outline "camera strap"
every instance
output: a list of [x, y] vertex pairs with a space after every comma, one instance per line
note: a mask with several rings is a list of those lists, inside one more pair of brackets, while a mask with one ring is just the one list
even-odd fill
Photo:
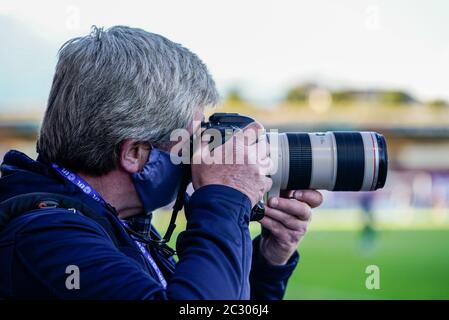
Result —
[[176, 227], [176, 221], [179, 211], [183, 210], [185, 200], [185, 196], [188, 186], [191, 181], [191, 171], [190, 166], [183, 163], [183, 175], [182, 182], [178, 191], [177, 197], [176, 198], [168, 228], [163, 238], [158, 242], [163, 243], [168, 243]]

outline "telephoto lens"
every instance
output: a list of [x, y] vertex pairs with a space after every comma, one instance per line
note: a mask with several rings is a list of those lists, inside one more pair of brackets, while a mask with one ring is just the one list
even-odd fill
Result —
[[[267, 197], [278, 196], [281, 190], [316, 189], [334, 191], [372, 191], [382, 188], [386, 182], [388, 167], [388, 160], [386, 140], [381, 134], [374, 132], [333, 132], [329, 131], [312, 133], [296, 132], [286, 133], [270, 132], [266, 133], [270, 146], [270, 156], [273, 161], [274, 167], [271, 177], [274, 183]], [[209, 117], [209, 121], [202, 124], [203, 129], [217, 129], [221, 134], [223, 144], [232, 135], [232, 131], [242, 129], [254, 121], [252, 118], [234, 113], [215, 113]]]
[[[279, 196], [281, 190], [316, 189], [335, 191], [373, 191], [383, 187], [386, 181], [388, 166], [387, 146], [384, 136], [375, 132], [332, 132], [304, 133], [303, 132], [285, 133], [271, 132], [265, 133], [270, 145], [270, 157], [273, 162], [273, 170], [270, 175], [273, 181], [272, 186], [266, 197]], [[256, 120], [236, 113], [215, 113], [209, 117], [209, 122], [202, 122], [201, 127], [206, 130], [214, 129], [218, 131], [221, 138], [220, 145], [232, 137], [234, 131], [243, 129]], [[260, 203], [253, 208], [251, 215], [251, 221], [260, 220], [264, 214], [264, 205]]]
[[267, 133], [270, 143], [271, 157], [275, 164], [275, 169], [272, 175], [273, 185], [271, 195], [278, 194], [280, 190], [303, 189], [320, 189], [334, 191], [373, 191], [383, 187], [386, 181], [388, 164], [387, 148], [385, 139], [382, 135], [375, 132], [325, 132], [321, 133]]

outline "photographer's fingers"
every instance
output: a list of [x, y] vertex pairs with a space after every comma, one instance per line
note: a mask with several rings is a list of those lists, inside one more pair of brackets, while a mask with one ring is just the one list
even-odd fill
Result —
[[315, 208], [319, 206], [323, 201], [323, 197], [321, 193], [315, 190], [290, 190], [289, 193], [288, 197], [291, 198], [301, 201], [306, 202], [311, 208]]
[[258, 158], [263, 160], [264, 159], [270, 156], [270, 146], [267, 138], [266, 135], [262, 135], [258, 138], [257, 145], [256, 143], [257, 148], [256, 150]]
[[273, 163], [269, 155], [269, 144], [267, 140], [265, 135], [261, 135], [256, 143], [245, 147], [248, 157], [248, 164], [254, 164], [258, 165], [260, 174], [265, 175], [269, 175], [272, 173]]
[[302, 222], [306, 225], [304, 229], [302, 228], [296, 230], [292, 230], [288, 228], [286, 228], [283, 224], [269, 216], [265, 216], [261, 221], [260, 219], [260, 224], [265, 228], [270, 231], [271, 234], [279, 241], [285, 243], [292, 243], [297, 244], [304, 235], [305, 231], [303, 231], [307, 228], [307, 224], [304, 222]]
[[306, 224], [307, 226], [308, 221], [304, 221], [293, 215], [274, 209], [270, 207], [266, 206], [265, 209], [265, 216], [273, 219], [279, 222], [285, 227], [291, 230], [295, 230], [302, 229]]
[[271, 197], [268, 202], [268, 206], [279, 211], [281, 211], [287, 214], [295, 217], [304, 221], [308, 221], [311, 219], [312, 213], [311, 207], [307, 204], [303, 202], [299, 201], [295, 199], [287, 199], [275, 197]]
[[260, 136], [264, 133], [264, 127], [258, 122], [253, 122], [247, 126], [242, 130], [237, 132], [235, 135], [238, 142], [243, 143], [243, 145], [249, 146], [254, 144], [258, 141]]
[[258, 167], [259, 165], [259, 174], [267, 176], [271, 174], [272, 174], [273, 168], [274, 165], [272, 160], [270, 159], [272, 158], [266, 158], [263, 160], [259, 160]]
[[270, 180], [272, 179], [264, 176], [261, 176], [263, 188], [261, 191], [262, 191], [262, 193], [260, 197], [261, 200], [263, 196], [263, 195], [270, 190], [272, 185], [273, 185], [273, 180]]

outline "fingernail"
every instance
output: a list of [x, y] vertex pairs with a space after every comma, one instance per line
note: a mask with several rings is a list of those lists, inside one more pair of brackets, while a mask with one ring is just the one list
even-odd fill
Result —
[[298, 200], [302, 198], [303, 194], [303, 192], [301, 191], [295, 191], [293, 197], [297, 199]]
[[270, 206], [272, 207], [276, 207], [278, 204], [278, 199], [276, 198], [272, 198], [270, 202]]

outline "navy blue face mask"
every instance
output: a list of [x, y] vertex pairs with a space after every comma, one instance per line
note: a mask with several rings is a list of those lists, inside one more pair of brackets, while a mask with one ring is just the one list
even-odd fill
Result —
[[137, 192], [146, 213], [152, 212], [154, 210], [168, 205], [175, 200], [182, 182], [183, 174], [183, 170], [182, 165], [173, 163], [170, 157], [170, 153], [153, 147], [150, 152], [149, 158], [142, 171], [132, 175], [132, 179]]

